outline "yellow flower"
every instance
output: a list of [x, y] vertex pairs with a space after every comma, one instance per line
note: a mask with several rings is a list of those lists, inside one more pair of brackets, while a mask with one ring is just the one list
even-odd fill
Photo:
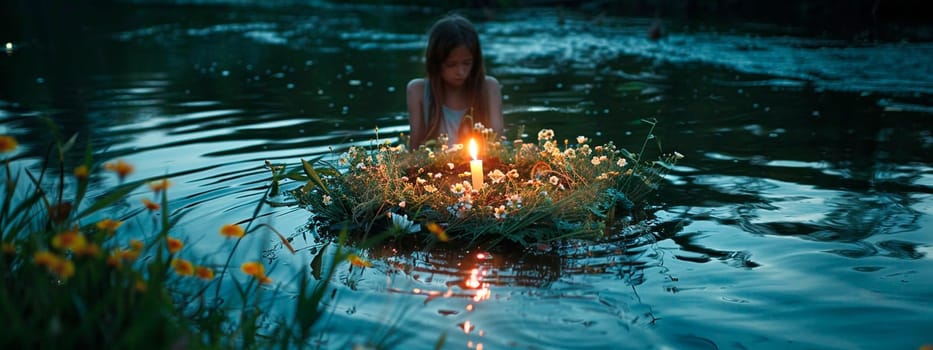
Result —
[[261, 263], [257, 262], [246, 262], [241, 265], [241, 271], [257, 279], [260, 283], [267, 284], [273, 282], [270, 278], [266, 276], [264, 271], [264, 267]]
[[177, 258], [172, 260], [172, 267], [177, 274], [183, 276], [190, 276], [194, 274], [194, 268], [193, 264], [189, 261], [184, 259]]
[[51, 243], [53, 247], [63, 250], [69, 249], [73, 251], [77, 251], [83, 249], [87, 243], [85, 237], [75, 228], [73, 230], [62, 232], [54, 236]]
[[63, 279], [66, 279], [74, 275], [75, 269], [73, 262], [48, 251], [35, 252], [34, 259], [36, 265], [45, 267], [52, 273]]
[[181, 250], [184, 245], [182, 241], [178, 239], [170, 237], [166, 237], [166, 241], [168, 250], [171, 254], [174, 254]]
[[426, 225], [429, 232], [436, 235], [440, 241], [445, 242], [447, 242], [449, 239], [445, 231], [441, 226], [436, 223], [432, 222], [431, 222]]
[[121, 180], [134, 171], [134, 167], [132, 165], [122, 160], [118, 160], [113, 163], [104, 163], [104, 169], [115, 172], [119, 176]]
[[260, 276], [264, 276], [264, 267], [261, 263], [257, 262], [246, 262], [241, 265], [241, 271], [248, 275], [250, 275], [255, 277]]
[[131, 250], [131, 251], [120, 250], [120, 260], [132, 262], [139, 258], [140, 253], [139, 251], [135, 251]]
[[18, 143], [16, 139], [12, 136], [6, 135], [0, 135], [0, 153], [6, 153], [14, 151], [18, 147]]
[[243, 237], [245, 233], [243, 228], [238, 225], [234, 224], [226, 224], [221, 227], [220, 232], [222, 236], [233, 238], [238, 238]]
[[121, 267], [124, 261], [129, 262], [134, 262], [138, 257], [140, 253], [139, 251], [130, 250], [126, 250], [119, 248], [115, 248], [108, 256], [106, 261], [108, 265], [115, 267]]
[[105, 231], [112, 234], [122, 225], [122, 221], [113, 220], [108, 218], [100, 221], [96, 223], [96, 227], [101, 230]]
[[119, 267], [123, 265], [122, 264], [123, 251], [118, 248], [114, 250], [108, 256], [106, 260], [107, 265], [115, 267]]
[[207, 267], [199, 266], [197, 267], [196, 267], [194, 272], [197, 277], [203, 280], [210, 280], [214, 278], [214, 271]]
[[80, 248], [72, 250], [78, 256], [96, 257], [100, 255], [100, 248], [97, 244], [93, 243], [89, 243]]
[[138, 252], [142, 251], [144, 247], [144, 243], [142, 241], [135, 239], [131, 239], [129, 243], [132, 251]]
[[147, 209], [151, 211], [155, 211], [160, 209], [160, 205], [146, 198], [142, 198], [142, 201], [144, 205]]
[[362, 267], [372, 267], [373, 265], [371, 262], [364, 260], [357, 255], [355, 254], [351, 254], [347, 256], [347, 259], [352, 265]]
[[75, 272], [75, 267], [73, 262], [69, 260], [65, 259], [60, 259], [48, 267], [49, 271], [56, 275], [60, 278], [65, 279], [69, 278], [73, 276]]
[[139, 292], [145, 292], [147, 289], [147, 283], [143, 280], [140, 279], [135, 282], [134, 289]]
[[34, 254], [33, 260], [35, 264], [39, 266], [44, 266], [49, 267], [57, 262], [60, 258], [55, 254], [49, 251], [39, 251]]
[[74, 169], [74, 176], [80, 180], [84, 180], [88, 178], [89, 174], [89, 170], [87, 166], [85, 165], [80, 165]]
[[167, 178], [162, 178], [164, 179], [158, 181], [150, 182], [148, 184], [150, 188], [153, 192], [158, 193], [161, 191], [165, 190], [171, 186], [171, 183], [169, 182]]

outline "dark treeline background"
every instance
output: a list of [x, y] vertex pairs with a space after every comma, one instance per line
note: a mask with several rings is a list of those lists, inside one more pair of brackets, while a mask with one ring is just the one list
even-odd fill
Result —
[[[357, 5], [389, 4], [433, 8], [440, 12], [463, 8], [478, 10], [492, 18], [497, 10], [518, 7], [554, 7], [572, 9], [593, 16], [613, 16], [656, 17], [688, 24], [710, 24], [726, 26], [731, 22], [759, 22], [773, 25], [792, 26], [799, 35], [819, 36], [858, 41], [933, 41], [933, 12], [919, 9], [925, 1], [897, 0], [787, 0], [759, 1], [737, 0], [601, 0], [579, 1], [555, 0], [465, 0], [445, 1], [423, 0], [363, 0], [348, 2]], [[120, 22], [122, 14], [138, 5], [177, 6], [197, 5], [279, 7], [288, 6], [326, 6], [330, 3], [339, 3], [345, 6], [347, 2], [333, 2], [317, 0], [97, 0], [79, 1], [57, 0], [10, 0], [0, 5], [0, 39], [16, 41], [20, 39], [24, 31], [37, 30], [37, 26], [53, 27], [44, 29], [67, 28], [68, 24], [108, 21]]]

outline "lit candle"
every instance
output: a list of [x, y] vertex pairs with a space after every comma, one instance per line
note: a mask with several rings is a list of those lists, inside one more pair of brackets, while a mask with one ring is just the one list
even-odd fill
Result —
[[474, 139], [470, 139], [468, 147], [468, 150], [472, 158], [470, 162], [470, 169], [472, 176], [472, 184], [473, 188], [479, 190], [483, 185], [483, 169], [482, 160], [478, 159], [478, 148], [476, 143]]

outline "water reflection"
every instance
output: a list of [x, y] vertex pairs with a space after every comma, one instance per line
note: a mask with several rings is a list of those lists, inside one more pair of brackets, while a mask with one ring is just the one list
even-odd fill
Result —
[[[895, 43], [852, 47], [840, 42], [762, 33], [738, 24], [728, 32], [683, 27], [671, 21], [667, 38], [651, 42], [643, 35], [649, 19], [602, 18], [599, 23], [581, 14], [532, 9], [506, 13], [478, 23], [489, 57], [489, 71], [503, 82], [508, 132], [553, 128], [569, 139], [581, 134], [636, 150], [645, 135], [640, 119], [653, 116], [662, 121], [647, 152], [678, 150], [687, 156], [656, 195], [649, 197], [650, 212], [598, 242], [536, 247], [505, 252], [465, 251], [456, 248], [423, 250], [395, 245], [364, 252], [376, 263], [372, 269], [341, 267], [321, 330], [325, 348], [364, 342], [367, 334], [394, 335], [399, 346], [430, 348], [442, 333], [457, 347], [513, 348], [556, 347], [595, 348], [725, 347], [916, 348], [929, 326], [930, 257], [933, 175], [930, 164], [929, 43]], [[79, 133], [77, 150], [91, 143], [99, 163], [122, 158], [137, 166], [136, 179], [171, 177], [173, 209], [190, 211], [178, 233], [209, 247], [224, 247], [213, 234], [220, 224], [249, 220], [270, 180], [264, 161], [297, 165], [298, 160], [332, 156], [349, 147], [395, 136], [405, 130], [404, 82], [421, 74], [421, 50], [430, 16], [410, 9], [331, 4], [288, 11], [199, 8], [144, 8], [88, 26], [85, 35], [55, 33], [55, 40], [19, 46], [0, 59], [0, 72], [9, 87], [0, 91], [0, 133], [18, 135], [25, 156], [39, 159], [53, 140], [40, 116], [49, 117], [65, 137]], [[259, 247], [241, 253], [279, 263], [275, 281], [290, 281], [294, 273], [307, 273], [316, 253], [332, 254], [333, 244], [308, 228], [309, 211], [291, 206], [266, 207], [258, 219], [288, 235], [299, 252], [290, 254], [275, 237], [257, 237]], [[877, 329], [886, 327], [897, 337], [881, 336]], [[103, 189], [113, 178], [93, 179]], [[84, 160], [79, 153], [67, 165]]]

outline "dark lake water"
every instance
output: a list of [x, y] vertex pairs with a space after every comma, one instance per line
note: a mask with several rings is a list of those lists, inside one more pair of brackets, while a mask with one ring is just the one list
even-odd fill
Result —
[[[933, 44], [905, 42], [863, 44], [796, 36], [780, 27], [740, 23], [727, 27], [667, 23], [669, 34], [659, 42], [646, 39], [651, 19], [600, 17], [551, 9], [499, 10], [490, 19], [473, 13], [483, 41], [488, 71], [503, 83], [507, 134], [524, 125], [529, 134], [548, 127], [565, 139], [585, 135], [635, 150], [649, 128], [639, 120], [656, 117], [662, 147], [685, 155], [661, 189], [646, 199], [656, 210], [650, 219], [603, 242], [566, 245], [547, 254], [523, 252], [490, 254], [461, 250], [410, 252], [388, 249], [369, 252], [374, 268], [338, 271], [317, 342], [327, 349], [388, 338], [395, 348], [430, 348], [445, 333], [448, 348], [519, 349], [917, 349], [933, 342], [933, 99]], [[137, 166], [133, 179], [171, 177], [171, 208], [190, 210], [174, 234], [185, 238], [193, 256], [224, 257], [231, 246], [216, 233], [220, 225], [249, 219], [270, 180], [263, 161], [297, 165], [301, 158], [328, 157], [376, 137], [408, 131], [403, 92], [408, 79], [422, 75], [421, 57], [427, 28], [440, 12], [420, 8], [322, 5], [290, 8], [143, 6], [69, 15], [25, 18], [14, 38], [0, 36], [14, 47], [0, 55], [0, 134], [15, 134], [22, 144], [19, 154], [39, 160], [52, 137], [39, 117], [51, 117], [66, 135], [79, 133], [79, 144], [92, 140], [97, 161], [122, 159]], [[297, 274], [308, 273], [308, 248], [292, 256], [271, 233], [246, 240], [234, 259], [267, 259], [276, 265], [270, 275], [285, 293], [272, 300], [272, 309], [287, 310]], [[264, 209], [260, 220], [295, 238], [296, 248], [316, 246], [305, 209], [289, 206]], [[142, 232], [146, 219], [127, 216], [129, 232]], [[103, 176], [93, 191], [98, 196], [116, 180]]]

